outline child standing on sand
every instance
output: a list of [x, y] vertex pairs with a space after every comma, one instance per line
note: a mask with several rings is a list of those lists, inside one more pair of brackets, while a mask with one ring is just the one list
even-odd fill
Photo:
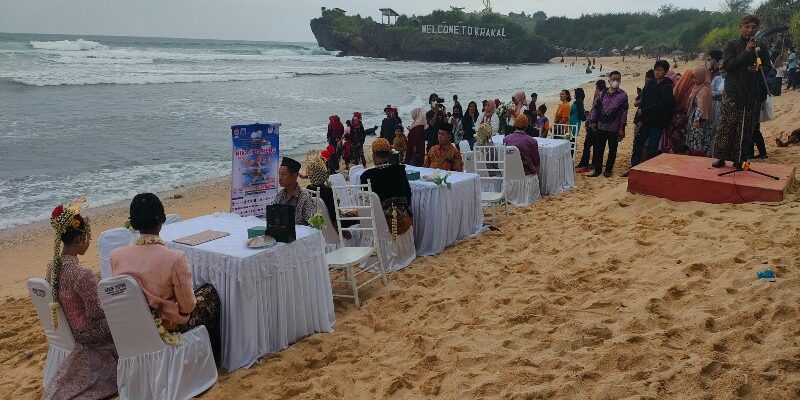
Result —
[[549, 119], [546, 117], [547, 107], [543, 104], [538, 107], [537, 112], [537, 119], [535, 124], [535, 128], [539, 131], [539, 137], [546, 138], [548, 135], [550, 128], [550, 124]]
[[405, 160], [405, 155], [407, 148], [407, 139], [404, 133], [404, 129], [402, 125], [397, 125], [395, 132], [395, 136], [392, 145], [392, 149], [399, 153], [399, 160]]

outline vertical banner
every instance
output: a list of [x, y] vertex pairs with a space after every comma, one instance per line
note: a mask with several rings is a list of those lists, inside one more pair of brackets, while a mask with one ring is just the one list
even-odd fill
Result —
[[273, 203], [278, 191], [279, 156], [279, 131], [280, 123], [269, 122], [264, 124], [236, 125], [231, 127], [233, 147], [231, 185], [231, 212], [244, 216], [264, 216], [266, 211], [266, 205]]

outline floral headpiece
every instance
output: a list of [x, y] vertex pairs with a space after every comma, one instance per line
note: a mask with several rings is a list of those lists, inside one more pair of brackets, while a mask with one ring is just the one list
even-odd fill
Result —
[[326, 186], [329, 177], [328, 170], [324, 160], [317, 151], [312, 150], [307, 153], [305, 164], [306, 166], [306, 174], [313, 185], [322, 186]]
[[58, 328], [58, 320], [57, 316], [58, 304], [57, 298], [58, 280], [58, 274], [60, 267], [61, 237], [70, 227], [84, 234], [90, 233], [90, 227], [88, 219], [81, 216], [79, 212], [88, 207], [87, 198], [83, 196], [72, 200], [65, 207], [62, 203], [55, 207], [51, 215], [50, 223], [54, 230], [55, 234], [50, 282], [52, 290], [51, 302], [49, 303], [54, 329]]
[[489, 143], [492, 131], [492, 129], [490, 125], [486, 123], [481, 123], [479, 127], [476, 132], [476, 140], [479, 144], [484, 145]]

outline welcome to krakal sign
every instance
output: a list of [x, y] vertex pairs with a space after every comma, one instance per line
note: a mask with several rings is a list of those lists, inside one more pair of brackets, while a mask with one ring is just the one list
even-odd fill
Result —
[[422, 25], [421, 28], [423, 34], [444, 34], [468, 36], [483, 37], [506, 37], [505, 28], [494, 28], [478, 27], [459, 25]]

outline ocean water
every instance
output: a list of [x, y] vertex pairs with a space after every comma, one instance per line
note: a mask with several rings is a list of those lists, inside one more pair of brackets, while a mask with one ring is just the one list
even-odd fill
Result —
[[449, 100], [457, 93], [462, 104], [487, 98], [509, 99], [516, 90], [539, 93], [541, 97], [579, 86], [589, 79], [580, 68], [557, 65], [503, 65], [455, 63], [396, 62], [358, 57], [338, 57], [312, 43], [293, 43], [125, 37], [16, 34], [0, 34], [0, 229], [47, 218], [53, 205], [85, 193], [93, 206], [111, 204], [143, 191], [160, 191], [227, 175], [231, 167], [230, 125], [271, 121], [281, 122], [281, 153], [301, 157], [308, 148], [324, 148], [328, 115], [352, 116], [353, 111], [362, 111], [366, 128], [380, 124], [386, 103], [398, 106], [405, 125], [410, 124], [410, 109], [424, 106], [431, 91]]

